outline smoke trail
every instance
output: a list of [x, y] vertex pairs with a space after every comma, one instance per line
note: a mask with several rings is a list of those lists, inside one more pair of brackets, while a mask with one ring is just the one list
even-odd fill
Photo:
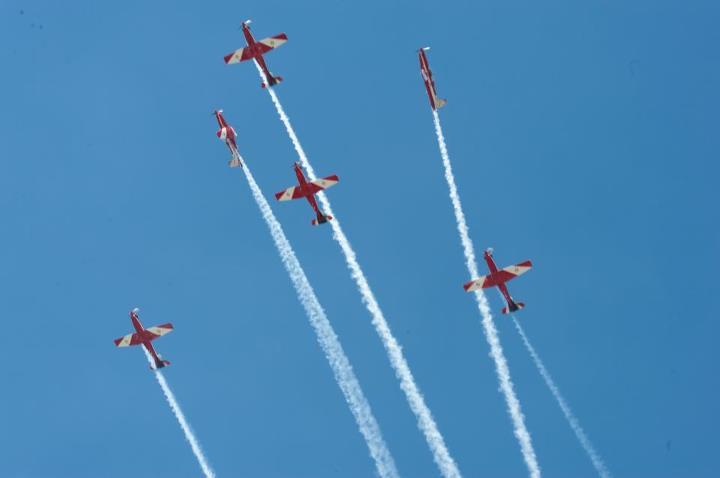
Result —
[[565, 417], [580, 443], [583, 448], [589, 457], [598, 474], [603, 478], [608, 478], [611, 476], [602, 459], [595, 449], [575, 416], [554, 382], [539, 356], [529, 341], [524, 331], [513, 314], [512, 319], [523, 341], [542, 377], [558, 403]]
[[[490, 345], [491, 355], [495, 363], [496, 371], [514, 428], [514, 432], [519, 442], [522, 454], [531, 477], [535, 478], [540, 476], [540, 468], [535, 454], [530, 435], [525, 424], [520, 403], [515, 394], [508, 365], [493, 320], [488, 302], [482, 290], [476, 290], [474, 294], [483, 319], [482, 323], [487, 341]], [[434, 123], [450, 195], [466, 261], [466, 265], [471, 277], [476, 279], [479, 275], [473, 245], [470, 239], [468, 228], [455, 182], [449, 157], [437, 111], [433, 111]]]
[[[372, 316], [372, 323], [381, 339], [402, 389], [424, 435], [433, 455], [434, 460], [443, 476], [447, 478], [460, 477], [460, 473], [454, 460], [450, 455], [445, 443], [417, 385], [402, 352], [401, 348], [391, 331], [357, 260], [356, 255], [344, 233], [337, 218], [334, 214], [327, 198], [321, 191], [318, 196], [325, 213], [336, 218], [330, 222], [334, 233], [333, 237], [339, 244], [344, 254], [348, 266], [360, 292], [364, 303]], [[287, 116], [273, 88], [267, 89], [304, 168], [310, 176], [315, 177], [314, 171], [307, 158]], [[261, 79], [265, 77], [257, 64]]]
[[269, 229], [282, 260], [302, 304], [333, 371], [336, 381], [341, 389], [360, 430], [366, 442], [380, 477], [395, 478], [399, 476], [393, 459], [384, 441], [379, 427], [346, 355], [293, 250], [280, 225], [250, 171], [246, 162], [243, 160], [245, 174], [255, 200]]
[[157, 380], [171, 408], [183, 431], [187, 440], [190, 444], [193, 452], [206, 478], [215, 478], [215, 475], [208, 462], [202, 450], [198, 441], [184, 415], [173, 393], [165, 379], [161, 371], [154, 368], [154, 361], [148, 351], [142, 347], [150, 364], [154, 371]]

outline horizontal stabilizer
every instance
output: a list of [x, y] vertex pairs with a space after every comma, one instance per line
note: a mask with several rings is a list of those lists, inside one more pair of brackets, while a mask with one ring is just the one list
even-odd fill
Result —
[[171, 364], [169, 361], [165, 360], [156, 360], [155, 363], [154, 368], [153, 366], [149, 367], [154, 370], [157, 370], [165, 367]]
[[329, 215], [322, 215], [317, 218], [312, 220], [311, 223], [314, 227], [315, 226], [326, 223], [328, 221], [333, 219], [333, 217]]
[[516, 303], [512, 302], [509, 308], [505, 307], [500, 311], [504, 314], [515, 312], [524, 308], [525, 304], [520, 302]]
[[[269, 82], [269, 86], [273, 86], [282, 82], [283, 78], [279, 76], [271, 76]], [[268, 85], [264, 82], [262, 82], [261, 85], [262, 88], [267, 88]]]
[[239, 158], [233, 157], [228, 163], [229, 167], [234, 168], [238, 167], [242, 167], [242, 163]]

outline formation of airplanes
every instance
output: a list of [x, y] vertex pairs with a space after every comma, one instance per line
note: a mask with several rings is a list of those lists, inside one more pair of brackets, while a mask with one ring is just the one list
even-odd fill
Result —
[[[492, 249], [487, 249], [483, 254], [490, 273], [472, 280], [463, 285], [466, 292], [471, 292], [486, 288], [497, 287], [505, 300], [507, 305], [502, 310], [503, 314], [513, 313], [524, 308], [526, 304], [514, 301], [505, 283], [531, 269], [532, 263], [528, 260], [499, 270], [494, 261]], [[249, 28], [250, 21], [242, 22], [242, 30], [248, 45], [224, 56], [225, 64], [233, 64], [253, 59], [262, 70], [265, 80], [261, 85], [263, 89], [274, 87], [282, 81], [282, 77], [272, 75], [262, 55], [288, 42], [287, 34], [283, 33], [256, 41]], [[307, 179], [299, 163], [293, 163], [298, 184], [275, 194], [277, 201], [285, 201], [304, 198], [308, 201], [316, 216], [311, 222], [312, 226], [323, 224], [334, 218], [320, 210], [315, 198], [316, 194], [333, 186], [339, 182], [338, 175]], [[173, 330], [173, 325], [169, 323], [144, 329], [139, 320], [138, 310], [134, 309], [130, 314], [131, 320], [136, 332], [114, 340], [117, 347], [141, 345], [149, 352], [154, 362], [154, 369], [159, 369], [171, 364], [155, 352], [151, 342]], [[217, 137], [226, 144], [231, 154], [229, 167], [242, 167], [241, 157], [238, 151], [236, 130], [226, 122], [221, 110], [215, 110], [214, 114], [217, 120], [219, 129], [216, 133]], [[421, 73], [427, 92], [431, 108], [435, 111], [447, 104], [447, 100], [438, 97], [426, 54], [430, 47], [422, 47], [418, 52]]]

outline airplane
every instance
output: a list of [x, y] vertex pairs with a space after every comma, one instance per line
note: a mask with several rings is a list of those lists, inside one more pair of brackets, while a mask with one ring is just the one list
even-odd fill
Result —
[[444, 106], [448, 101], [437, 97], [435, 85], [432, 76], [432, 71], [430, 70], [425, 51], [430, 49], [430, 47], [425, 47], [418, 50], [421, 70], [421, 72], [427, 91], [432, 109], [435, 111]]
[[338, 176], [334, 175], [319, 179], [307, 181], [298, 162], [294, 163], [294, 169], [299, 182], [299, 186], [294, 186], [275, 194], [277, 201], [284, 201], [302, 198], [306, 198], [316, 214], [316, 219], [312, 219], [311, 225], [323, 224], [332, 219], [332, 216], [323, 214], [320, 210], [315, 199], [314, 195], [336, 184], [339, 180]]
[[144, 328], [138, 317], [139, 309], [135, 308], [130, 313], [130, 317], [136, 333], [126, 335], [114, 340], [117, 347], [124, 347], [138, 345], [142, 344], [152, 357], [155, 363], [155, 367], [150, 369], [159, 369], [171, 364], [170, 362], [162, 359], [160, 355], [156, 353], [151, 343], [155, 339], [172, 331], [174, 327], [171, 323], [164, 324], [147, 328]]
[[264, 60], [263, 55], [271, 50], [280, 46], [287, 42], [287, 35], [283, 33], [257, 41], [254, 38], [249, 27], [251, 20], [246, 20], [242, 25], [242, 30], [248, 44], [249, 45], [225, 56], [224, 60], [226, 64], [233, 64], [252, 59], [254, 59], [261, 68], [267, 83], [261, 83], [261, 88], [271, 87], [283, 81], [282, 77], [272, 75], [267, 66]]
[[231, 158], [228, 164], [231, 167], [242, 167], [241, 159], [237, 148], [236, 141], [237, 135], [233, 127], [227, 124], [227, 123], [222, 115], [223, 110], [216, 110], [213, 114], [215, 115], [220, 128], [216, 133], [219, 139], [225, 142], [231, 153]]
[[520, 275], [530, 270], [533, 263], [529, 260], [498, 270], [492, 256], [494, 250], [490, 248], [484, 252], [484, 257], [488, 265], [490, 271], [490, 275], [482, 276], [463, 285], [466, 292], [474, 291], [483, 288], [498, 287], [507, 302], [507, 306], [502, 309], [503, 314], [511, 313], [524, 308], [526, 304], [519, 302], [515, 302], [509, 293], [505, 283]]

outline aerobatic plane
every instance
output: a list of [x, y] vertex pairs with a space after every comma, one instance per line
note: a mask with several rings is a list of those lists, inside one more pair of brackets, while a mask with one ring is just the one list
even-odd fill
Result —
[[114, 340], [117, 347], [124, 347], [138, 345], [143, 345], [153, 358], [155, 366], [150, 368], [159, 369], [171, 364], [170, 362], [162, 359], [160, 355], [156, 353], [151, 343], [155, 339], [172, 331], [174, 327], [171, 323], [164, 324], [147, 328], [144, 328], [138, 317], [139, 309], [135, 308], [130, 313], [131, 320], [136, 332], [132, 334], [129, 334]]
[[315, 194], [336, 184], [339, 180], [338, 176], [334, 175], [319, 179], [307, 181], [299, 164], [295, 162], [294, 168], [299, 184], [298, 186], [294, 186], [275, 194], [277, 201], [284, 201], [302, 198], [306, 198], [316, 214], [316, 219], [312, 220], [311, 224], [314, 225], [322, 224], [332, 219], [332, 216], [323, 214], [320, 210], [315, 199]]
[[469, 282], [464, 285], [464, 289], [468, 292], [474, 291], [483, 288], [498, 287], [507, 302], [507, 306], [502, 309], [503, 314], [511, 313], [523, 308], [526, 304], [519, 302], [515, 302], [509, 293], [505, 283], [518, 276], [523, 274], [531, 269], [532, 265], [530, 260], [498, 270], [492, 256], [493, 250], [490, 248], [485, 251], [484, 256], [490, 271], [490, 275], [482, 276]]
[[429, 98], [430, 104], [433, 110], [437, 110], [446, 104], [448, 100], [442, 99], [437, 97], [436, 88], [432, 77], [432, 73], [429, 67], [425, 51], [430, 49], [430, 47], [425, 47], [418, 50], [421, 72], [427, 91]]
[[227, 123], [222, 115], [223, 110], [217, 110], [214, 112], [220, 129], [216, 133], [219, 139], [225, 142], [231, 153], [231, 158], [228, 164], [231, 167], [242, 167], [242, 163], [240, 157], [237, 147], [236, 142], [237, 135], [233, 127], [227, 124]]
[[273, 75], [268, 68], [264, 60], [263, 55], [271, 50], [280, 46], [287, 42], [287, 35], [283, 33], [257, 41], [254, 38], [249, 27], [251, 20], [248, 20], [242, 23], [242, 29], [248, 45], [239, 49], [232, 53], [225, 56], [224, 60], [226, 64], [233, 64], [252, 59], [254, 59], [261, 68], [267, 82], [261, 84], [261, 88], [271, 87], [281, 82], [283, 77]]

